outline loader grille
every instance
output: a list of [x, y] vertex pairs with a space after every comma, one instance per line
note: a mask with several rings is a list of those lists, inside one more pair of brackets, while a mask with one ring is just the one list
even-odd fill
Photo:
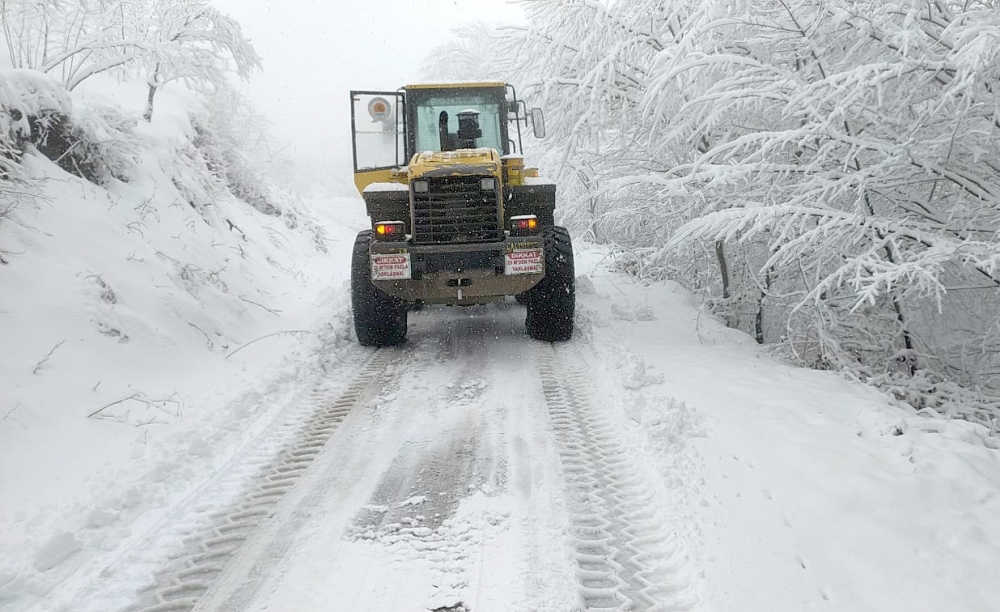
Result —
[[427, 179], [429, 190], [425, 193], [413, 193], [413, 223], [412, 232], [414, 243], [421, 244], [471, 243], [499, 241], [503, 236], [496, 190], [483, 191], [480, 187], [481, 176], [465, 176], [461, 177], [437, 177]]

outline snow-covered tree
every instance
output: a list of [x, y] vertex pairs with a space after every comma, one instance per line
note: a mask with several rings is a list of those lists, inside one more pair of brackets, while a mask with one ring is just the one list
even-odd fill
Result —
[[100, 0], [93, 2], [64, 2], [57, 0], [0, 0], [0, 23], [14, 67], [38, 70], [56, 78], [70, 91], [94, 75], [109, 72], [145, 78], [149, 86], [145, 116], [148, 121], [152, 116], [155, 93], [171, 81], [184, 80], [189, 86], [215, 88], [222, 84], [231, 71], [244, 78], [261, 65], [255, 50], [243, 34], [237, 21], [222, 14], [205, 0]]
[[151, 4], [152, 15], [145, 25], [144, 38], [151, 41], [149, 52], [142, 55], [143, 69], [146, 73], [149, 89], [144, 117], [149, 121], [153, 112], [154, 97], [159, 89], [171, 81], [181, 80], [194, 87], [207, 87], [213, 91], [223, 86], [232, 67], [240, 78], [248, 78], [253, 71], [261, 68], [261, 61], [250, 42], [245, 38], [237, 21], [221, 13], [204, 0], [153, 0]]
[[[423, 77], [429, 81], [448, 82], [475, 80], [506, 80], [513, 77], [518, 72], [511, 57], [501, 51], [505, 49], [510, 50], [509, 39], [504, 30], [483, 22], [473, 22], [452, 30], [451, 37], [426, 58], [423, 67]], [[447, 58], [444, 62], [441, 58]]]
[[111, 2], [63, 2], [56, 0], [0, 0], [0, 19], [10, 58], [15, 68], [27, 68], [47, 73], [71, 90], [93, 75], [110, 71], [121, 70], [142, 52], [145, 43], [136, 36], [139, 25], [144, 18], [142, 0]]
[[[657, 58], [645, 104], [651, 122], [668, 126], [666, 146], [676, 149], [684, 141], [706, 140], [710, 146], [689, 162], [671, 169], [666, 178], [690, 191], [697, 190], [708, 204], [667, 246], [692, 238], [763, 241], [769, 256], [759, 263], [759, 275], [777, 276], [784, 291], [799, 291], [788, 313], [790, 348], [814, 351], [808, 360], [853, 369], [881, 380], [933, 370], [946, 380], [969, 364], [949, 363], [930, 339], [929, 313], [946, 307], [948, 288], [980, 286], [986, 312], [995, 307], [1000, 280], [1000, 167], [997, 163], [997, 94], [1000, 15], [994, 6], [913, 1], [866, 3], [813, 0], [751, 2], [742, 7], [708, 3], [689, 21], [682, 42]], [[665, 89], [687, 92], [682, 104], [659, 104]], [[811, 312], [804, 328], [796, 325], [796, 314]], [[1000, 382], [988, 375], [972, 386]]]
[[565, 220], [622, 249], [628, 269], [649, 276], [672, 275], [696, 289], [712, 289], [720, 315], [766, 342], [779, 342], [805, 364], [842, 369], [891, 389], [914, 404], [978, 416], [968, 406], [997, 407], [985, 394], [1000, 395], [1000, 238], [1000, 170], [998, 140], [1000, 121], [1000, 8], [993, 1], [895, 0], [864, 2], [849, 0], [632, 0], [571, 2], [530, 0], [524, 3], [531, 24], [502, 43], [516, 45], [520, 80], [544, 103], [551, 135], [547, 169], [560, 178]]

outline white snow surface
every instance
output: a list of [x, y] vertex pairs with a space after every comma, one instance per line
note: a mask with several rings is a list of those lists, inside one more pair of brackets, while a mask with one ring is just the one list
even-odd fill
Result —
[[[49, 201], [0, 226], [0, 246], [19, 255], [0, 270], [0, 372], [0, 607], [4, 610], [120, 610], [136, 602], [210, 513], [226, 510], [253, 479], [252, 466], [275, 455], [312, 413], [358, 391], [317, 454], [232, 556], [196, 610], [475, 610], [580, 610], [585, 600], [576, 563], [582, 519], [569, 465], [575, 443], [563, 436], [553, 385], [574, 388], [607, 441], [622, 452], [655, 526], [643, 562], [663, 567], [649, 575], [665, 584], [661, 602], [673, 609], [763, 611], [993, 610], [1000, 606], [1000, 457], [997, 440], [979, 425], [920, 417], [866, 388], [828, 373], [783, 366], [745, 336], [720, 324], [677, 284], [641, 285], [609, 269], [609, 252], [577, 243], [577, 327], [573, 341], [556, 348], [527, 339], [518, 304], [463, 309], [431, 308], [411, 313], [408, 344], [376, 352], [355, 345], [346, 279], [354, 233], [366, 225], [360, 198], [314, 199], [331, 232], [330, 257], [295, 247], [282, 226], [260, 226], [251, 258], [221, 260], [212, 247], [171, 238], [191, 216], [183, 207], [162, 206], [162, 218], [132, 231], [134, 209], [150, 192], [130, 183], [105, 190], [68, 178], [34, 157], [30, 171], [50, 175]], [[175, 259], [219, 280], [191, 286]], [[544, 375], [548, 362], [575, 364], [586, 376]], [[213, 248], [234, 253], [236, 241]]]
[[[164, 95], [157, 120], [136, 126], [137, 158], [128, 183], [112, 179], [102, 187], [70, 175], [34, 151], [23, 157], [25, 173], [41, 181], [40, 199], [7, 210], [0, 222], [0, 423], [0, 609], [22, 609], [36, 599], [40, 609], [47, 609], [46, 594], [73, 574], [96, 566], [148, 529], [204, 479], [215, 473], [269, 403], [259, 401], [262, 393], [276, 394], [296, 367], [281, 361], [305, 343], [304, 328], [315, 317], [311, 308], [337, 260], [319, 251], [302, 223], [292, 229], [283, 217], [265, 215], [221, 192], [199, 212], [180, 190], [198, 180], [196, 165], [173, 157], [190, 138], [189, 102]], [[47, 80], [8, 70], [6, 80], [19, 86], [9, 91], [27, 107], [74, 104], [66, 97], [56, 100], [35, 86]], [[333, 199], [318, 195], [314, 208], [337, 206]], [[87, 104], [74, 109], [86, 117]]]

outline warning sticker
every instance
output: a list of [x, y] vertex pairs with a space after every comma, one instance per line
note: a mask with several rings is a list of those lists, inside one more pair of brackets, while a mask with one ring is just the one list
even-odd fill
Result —
[[372, 266], [372, 276], [373, 280], [411, 279], [411, 262], [409, 253], [402, 254], [372, 254], [371, 264]]
[[513, 275], [535, 273], [541, 273], [544, 271], [543, 260], [543, 250], [540, 248], [530, 248], [532, 249], [515, 250], [505, 253], [505, 275]]
[[508, 253], [516, 251], [529, 250], [538, 250], [540, 247], [539, 242], [535, 241], [533, 242], [509, 242], [506, 249]]

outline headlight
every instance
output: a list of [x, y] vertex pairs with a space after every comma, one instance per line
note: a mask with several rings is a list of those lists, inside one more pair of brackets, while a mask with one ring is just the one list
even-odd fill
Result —
[[486, 178], [481, 178], [480, 184], [481, 190], [487, 191], [491, 191], [495, 190], [495, 178], [490, 177]]
[[423, 180], [418, 180], [416, 181], [412, 181], [411, 183], [414, 193], [428, 193], [428, 185], [427, 181]]

